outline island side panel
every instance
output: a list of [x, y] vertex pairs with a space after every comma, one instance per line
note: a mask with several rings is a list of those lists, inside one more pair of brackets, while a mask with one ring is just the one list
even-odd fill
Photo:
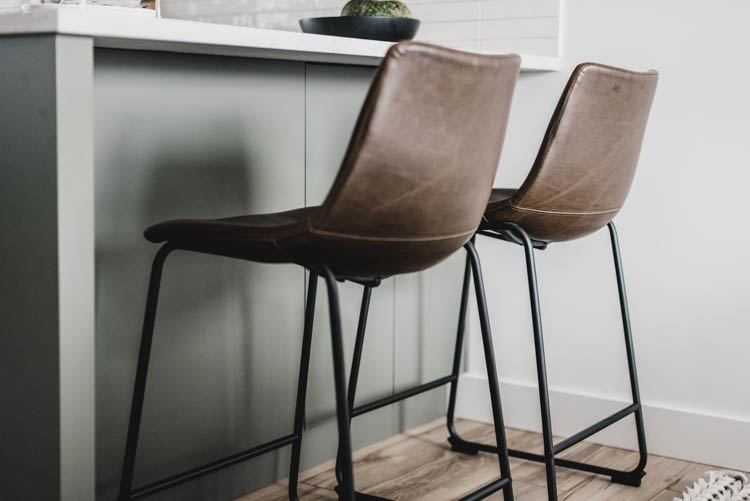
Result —
[[[375, 68], [352, 66], [326, 65], [307, 63], [306, 141], [307, 206], [319, 205], [327, 194], [338, 171], [360, 110], [375, 72]], [[308, 443], [303, 450], [304, 466], [310, 466], [335, 456], [337, 440], [327, 300], [321, 286], [315, 321], [314, 353], [307, 407]], [[359, 404], [393, 394], [393, 280], [386, 280], [373, 291], [356, 399]], [[389, 406], [372, 413], [355, 418], [352, 427], [354, 449], [390, 436], [395, 432], [394, 406]], [[346, 364], [350, 368], [363, 289], [361, 285], [346, 283], [339, 285]]]
[[3, 431], [0, 452], [2, 497], [17, 500], [93, 500], [94, 483], [93, 300], [93, 196], [91, 127], [91, 40], [50, 35], [3, 38], [0, 44], [0, 108], [3, 114], [0, 123], [0, 233], [2, 240], [0, 251], [3, 285], [0, 291], [0, 314], [4, 320], [0, 344], [0, 378], [3, 382], [4, 403], [0, 412], [0, 426]]
[[0, 478], [4, 494], [13, 499], [59, 499], [59, 376], [57, 224], [57, 194], [55, 38], [48, 36], [4, 39], [0, 47], [0, 100], [3, 117], [0, 123], [0, 143], [2, 150], [0, 193], [0, 264], [3, 280], [0, 308], [3, 324], [0, 340], [0, 377], [3, 382], [4, 403], [0, 418], [3, 445], [0, 449]]
[[[304, 101], [304, 63], [210, 56], [98, 49], [95, 53], [97, 357], [97, 499], [113, 499], [119, 479], [150, 264], [158, 247], [141, 236], [147, 225], [174, 218], [214, 218], [294, 209], [305, 204]], [[298, 266], [260, 264], [177, 251], [166, 262], [136, 466], [137, 486], [252, 447], [291, 432], [301, 343], [304, 302], [304, 270]], [[155, 495], [154, 499], [194, 500], [235, 498], [288, 475], [287, 451], [279, 451]]]

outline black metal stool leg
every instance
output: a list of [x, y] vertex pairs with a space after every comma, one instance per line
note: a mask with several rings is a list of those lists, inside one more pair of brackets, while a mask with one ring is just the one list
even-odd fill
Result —
[[[351, 423], [351, 417], [361, 415], [444, 385], [453, 383], [451, 402], [449, 406], [449, 429], [455, 409], [455, 383], [458, 377], [464, 333], [465, 315], [467, 307], [471, 272], [479, 274], [477, 294], [481, 304], [482, 324], [488, 364], [491, 384], [491, 391], [498, 441], [503, 451], [507, 451], [499, 397], [499, 392], [484, 292], [478, 257], [474, 251], [473, 258], [471, 253], [467, 256], [461, 314], [459, 320], [458, 336], [452, 374], [448, 376], [402, 391], [355, 408], [354, 406], [367, 320], [373, 285], [365, 285], [362, 300], [355, 344], [347, 397], [347, 422]], [[486, 497], [500, 490], [504, 490], [504, 500], [509, 501], [513, 500], [508, 457], [507, 454], [499, 456], [502, 477], [463, 497], [460, 501], [475, 501]], [[343, 499], [341, 485], [347, 485], [346, 479], [347, 467], [345, 460], [352, 455], [344, 447], [340, 447], [337, 455], [336, 474], [339, 486], [335, 489]], [[357, 501], [391, 501], [385, 498], [353, 491], [354, 497]], [[473, 250], [473, 239], [467, 246], [467, 251]], [[457, 435], [451, 436], [460, 441]], [[340, 414], [336, 416], [341, 419]]]
[[[352, 412], [354, 407], [357, 386], [365, 335], [367, 321], [372, 292], [372, 287], [368, 285], [364, 285], [362, 300], [361, 305], [351, 368], [350, 373], [348, 389], [348, 400], [349, 424], [351, 425]], [[343, 484], [343, 475], [340, 467], [341, 461], [341, 451], [339, 450], [336, 461], [336, 475], [339, 486]]]
[[451, 443], [453, 451], [476, 455], [478, 450], [474, 449], [466, 449], [461, 447], [462, 440], [456, 430], [454, 421], [458, 384], [465, 330], [471, 275], [472, 270], [471, 261], [471, 256], [467, 253], [463, 283], [457, 331], [452, 370], [451, 375], [456, 379], [450, 383], [449, 401], [447, 415], [447, 425], [450, 436], [448, 440]]
[[608, 225], [616, 274], [624, 334], [633, 402], [637, 407], [634, 413], [640, 457], [638, 465], [630, 472], [613, 476], [613, 481], [630, 485], [640, 485], [641, 479], [645, 474], [645, 468], [648, 458], [645, 431], [634, 350], [628, 304], [618, 237], [616, 227], [612, 221]]
[[312, 339], [312, 335], [318, 276], [315, 272], [310, 272], [304, 322], [303, 340], [300, 365], [295, 413], [294, 434], [297, 437], [292, 446], [292, 456], [290, 468], [288, 491], [290, 501], [298, 501], [297, 488], [300, 464], [301, 446], [305, 414], [305, 407], [307, 386]]
[[137, 367], [130, 414], [124, 461], [118, 498], [121, 501], [130, 499], [130, 492], [132, 488], [137, 447], [143, 407], [148, 369], [160, 286], [164, 261], [173, 248], [168, 245], [163, 245], [157, 253], [154, 259], [151, 272]]
[[533, 244], [530, 238], [522, 228], [516, 227], [516, 233], [522, 240], [525, 253], [534, 338], [540, 404], [541, 408], [545, 463], [546, 469], [548, 497], [550, 501], [557, 500], [554, 448], [551, 424], [551, 414], [544, 347], [540, 306]]
[[336, 278], [328, 268], [323, 268], [323, 276], [326, 281], [328, 294], [333, 358], [333, 365], [337, 418], [339, 437], [339, 448], [341, 460], [341, 468], [343, 479], [343, 485], [339, 486], [339, 498], [344, 501], [354, 501], [354, 486], [351, 439], [349, 426], [350, 416], [348, 412], [343, 344], [338, 294]]
[[489, 387], [498, 452], [498, 457], [501, 474], [501, 479], [508, 479], [503, 488], [504, 501], [513, 501], [513, 496], [511, 476], [500, 396], [499, 385], [490, 326], [480, 262], [479, 257], [472, 241], [465, 245], [470, 259], [473, 275], [483, 341]]
[[[465, 312], [468, 300], [468, 289], [473, 268], [471, 256], [467, 256], [464, 299], [462, 301], [463, 314], [459, 318], [459, 331], [452, 375], [388, 397], [354, 408], [355, 399], [372, 290], [372, 286], [366, 286], [363, 294], [349, 383], [348, 402], [349, 422], [352, 416], [363, 414], [448, 383], [455, 383], [460, 369], [461, 351], [464, 329], [462, 325], [465, 320]], [[504, 488], [505, 501], [512, 501], [512, 490], [507, 455], [500, 457], [502, 477], [467, 495], [460, 501], [475, 501], [484, 498]], [[498, 390], [495, 384], [492, 402], [498, 404], [492, 408], [497, 411], [499, 427], [496, 431], [501, 430], [498, 441], [505, 451], [505, 438]], [[336, 475], [340, 487], [343, 483], [344, 468], [342, 460], [344, 456], [340, 448], [337, 456]], [[391, 501], [386, 498], [354, 491], [356, 501]], [[482, 285], [480, 297], [485, 308], [480, 310], [485, 314], [483, 326], [487, 327], [482, 331], [489, 335], [489, 325], [484, 298], [484, 290]], [[492, 354], [490, 362], [495, 379], [489, 378], [496, 382], [494, 355]], [[455, 407], [455, 394], [452, 399], [454, 403], [449, 411], [452, 417]], [[480, 274], [478, 258], [475, 271]], [[337, 486], [336, 491], [341, 494], [341, 488]], [[490, 340], [489, 353], [492, 353]]]
[[[542, 419], [545, 453], [541, 455], [513, 449], [507, 450], [510, 456], [532, 461], [545, 463], [546, 467], [549, 500], [557, 500], [555, 466], [609, 476], [613, 482], [636, 487], [640, 486], [648, 458], [641, 400], [640, 396], [624, 278], [615, 223], [608, 223], [610, 235], [618, 288], [630, 378], [633, 403], [557, 444], [553, 444], [549, 401], [538, 291], [534, 258], [534, 248], [546, 248], [545, 243], [532, 241], [523, 228], [512, 222], [496, 223], [492, 230], [479, 231], [482, 235], [502, 240], [508, 240], [524, 246], [532, 314]], [[555, 459], [556, 455], [622, 419], [634, 413], [639, 449], [639, 463], [633, 470], [625, 471], [564, 459]], [[451, 427], [452, 419], [448, 424], [452, 434], [449, 440], [454, 450], [474, 455], [479, 451], [499, 453], [497, 447], [461, 439]], [[462, 298], [461, 316], [465, 315], [464, 298]], [[450, 405], [454, 405], [455, 396], [452, 391]], [[459, 331], [463, 326], [463, 318], [459, 318]], [[463, 297], [468, 286], [465, 281]]]
[[[514, 224], [508, 224], [502, 229], [507, 232], [512, 232], [518, 237], [518, 241], [524, 245], [527, 269], [527, 273], [532, 314], [537, 365], [537, 374], [539, 382], [539, 395], [542, 413], [542, 418], [544, 445], [544, 456], [526, 453], [522, 451], [508, 450], [508, 455], [530, 460], [545, 462], [546, 470], [549, 501], [557, 500], [556, 485], [554, 448], [551, 427], [551, 417], [542, 332], [540, 308], [537, 286], [533, 243], [526, 233], [518, 226]], [[449, 440], [454, 450], [468, 454], [475, 454], [479, 451], [491, 452], [503, 455], [504, 450], [498, 447], [465, 440], [452, 433]], [[476, 255], [476, 250], [472, 244], [469, 256]], [[465, 310], [462, 303], [461, 315], [465, 315]], [[465, 276], [464, 291], [468, 287]], [[459, 318], [459, 327], [463, 326], [463, 321]], [[481, 296], [484, 300], [484, 291]]]
[[161, 278], [164, 261], [169, 253], [177, 248], [166, 244], [157, 253], [152, 268], [142, 335], [127, 438], [125, 456], [118, 501], [140, 499], [185, 482], [273, 451], [288, 445], [293, 447], [291, 464], [289, 494], [290, 500], [297, 501], [296, 489], [299, 467], [299, 461], [305, 409], [304, 410], [308, 374], [317, 279], [317, 274], [311, 274], [305, 318], [305, 322], [294, 426], [294, 433], [255, 446], [251, 448], [171, 476], [133, 490], [134, 468], [143, 406], [148, 368]]

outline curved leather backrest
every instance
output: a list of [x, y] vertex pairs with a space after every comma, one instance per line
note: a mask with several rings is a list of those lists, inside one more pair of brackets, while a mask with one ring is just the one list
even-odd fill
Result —
[[547, 213], [553, 220], [555, 214], [565, 216], [565, 221], [549, 222], [566, 228], [557, 228], [554, 232], [559, 239], [570, 239], [596, 230], [607, 224], [622, 207], [631, 186], [640, 153], [643, 138], [658, 79], [658, 73], [654, 71], [639, 73], [592, 63], [586, 63], [578, 66], [571, 76], [554, 113], [535, 162], [524, 184], [511, 198], [510, 203], [514, 209], [538, 213], [541, 218]]
[[478, 227], [490, 195], [504, 139], [512, 97], [521, 59], [515, 55], [483, 55], [466, 53], [416, 42], [407, 42], [392, 46], [382, 63], [363, 107], [341, 168], [329, 194], [312, 224], [316, 234], [336, 239], [402, 243], [454, 240], [444, 257], [467, 241]]

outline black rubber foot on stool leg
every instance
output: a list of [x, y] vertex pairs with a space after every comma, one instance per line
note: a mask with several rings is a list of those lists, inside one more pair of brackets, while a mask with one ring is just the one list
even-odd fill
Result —
[[452, 447], [452, 451], [461, 453], [469, 455], [477, 455], [479, 450], [477, 447], [470, 443], [460, 439], [456, 437], [450, 436], [448, 440]]
[[634, 471], [632, 472], [626, 472], [614, 474], [611, 477], [611, 481], [614, 483], [640, 488], [643, 476], [646, 474], [644, 471]]

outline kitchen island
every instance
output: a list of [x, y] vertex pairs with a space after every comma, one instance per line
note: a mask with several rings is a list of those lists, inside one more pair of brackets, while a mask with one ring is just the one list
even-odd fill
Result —
[[[2, 268], [0, 362], [4, 393], [0, 482], [3, 499], [86, 501], [114, 499], [118, 485], [150, 263], [157, 248], [142, 237], [144, 227], [162, 220], [184, 217], [219, 217], [284, 210], [321, 203], [335, 175], [372, 75], [390, 43], [161, 19], [119, 9], [37, 6], [20, 13], [0, 15], [0, 264]], [[305, 272], [297, 266], [255, 264], [189, 253], [176, 253], [165, 268], [136, 471], [137, 486], [245, 449], [291, 430], [302, 332]], [[444, 375], [450, 369], [464, 256], [457, 255], [431, 271], [386, 281], [374, 292], [359, 394], [364, 401]], [[333, 457], [337, 445], [325, 298], [318, 300], [303, 449], [303, 468]], [[289, 450], [283, 450], [158, 494], [154, 499], [226, 499], [251, 491], [287, 475]], [[359, 447], [444, 414], [445, 392], [437, 391], [354, 420], [354, 446]], [[342, 288], [342, 314], [347, 354], [352, 348], [362, 287], [348, 284]], [[556, 59], [523, 58], [526, 71], [556, 69]]]

